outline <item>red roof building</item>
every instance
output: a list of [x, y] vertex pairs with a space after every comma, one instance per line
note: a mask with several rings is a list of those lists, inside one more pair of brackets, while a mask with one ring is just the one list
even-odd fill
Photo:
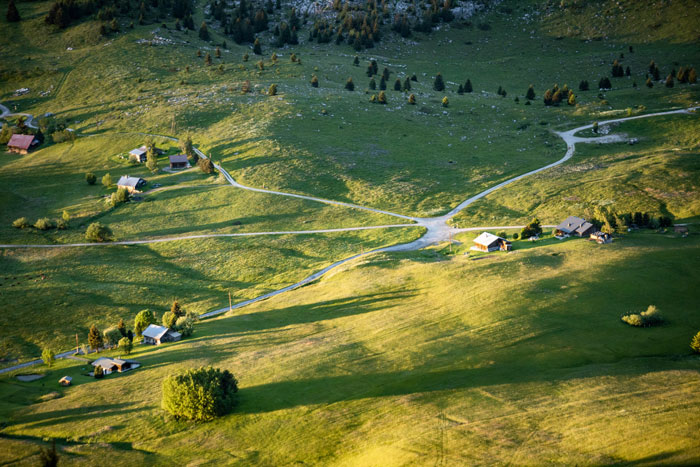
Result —
[[15, 134], [11, 136], [11, 137], [7, 145], [9, 152], [13, 152], [21, 154], [27, 154], [32, 147], [38, 144], [38, 140], [36, 139], [34, 135], [27, 135]]

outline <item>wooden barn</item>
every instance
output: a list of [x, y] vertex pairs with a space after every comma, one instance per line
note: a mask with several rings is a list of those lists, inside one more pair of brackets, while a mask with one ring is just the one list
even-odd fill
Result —
[[512, 244], [507, 240], [487, 232], [482, 232], [474, 241], [473, 250], [486, 252], [497, 251], [510, 251], [512, 248]]
[[584, 219], [574, 216], [570, 216], [556, 227], [556, 236], [559, 237], [573, 236], [586, 237], [595, 232], [595, 227]]
[[39, 144], [39, 140], [33, 135], [27, 135], [15, 134], [11, 136], [11, 137], [7, 145], [8, 151], [12, 153], [16, 153], [26, 155], [32, 149]]
[[138, 162], [139, 163], [145, 163], [147, 159], [147, 150], [146, 146], [142, 146], [139, 148], [134, 149], [129, 152], [129, 158]]
[[144, 179], [137, 177], [125, 176], [121, 176], [117, 184], [117, 188], [125, 188], [131, 194], [135, 193], [139, 193], [141, 188], [147, 183]]
[[169, 156], [170, 169], [182, 169], [188, 167], [188, 159], [186, 154], [180, 154], [178, 155], [173, 155]]
[[181, 334], [166, 327], [153, 324], [150, 324], [143, 332], [143, 343], [146, 344], [159, 345], [165, 342], [175, 342], [181, 340]]

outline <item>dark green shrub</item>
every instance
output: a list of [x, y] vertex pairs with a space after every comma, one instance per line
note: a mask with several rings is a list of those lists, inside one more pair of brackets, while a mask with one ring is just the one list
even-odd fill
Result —
[[199, 159], [197, 163], [198, 166], [202, 171], [203, 172], [207, 174], [212, 174], [214, 171], [214, 166], [211, 160], [212, 159], [207, 158], [205, 159]]
[[354, 83], [351, 77], [349, 77], [345, 85], [345, 89], [349, 91], [354, 91]]
[[93, 372], [94, 378], [99, 379], [103, 378], [104, 376], [104, 371], [102, 367], [100, 366], [95, 366]]
[[141, 336], [143, 331], [151, 324], [156, 324], [155, 318], [153, 314], [150, 310], [141, 310], [136, 316], [134, 320], [134, 331], [137, 336]]
[[119, 340], [118, 345], [118, 347], [121, 352], [125, 355], [129, 355], [131, 352], [133, 348], [133, 344], [131, 340], [127, 337], [123, 337]]
[[86, 240], [93, 242], [102, 242], [111, 241], [113, 236], [111, 229], [98, 222], [96, 222], [91, 224], [87, 229], [86, 234]]
[[235, 395], [238, 391], [237, 380], [228, 370], [222, 370], [209, 367], [204, 367], [187, 371], [183, 373], [166, 377], [162, 384], [162, 398], [161, 407], [177, 419], [183, 419], [199, 421], [207, 421], [223, 415], [231, 411], [235, 404]]
[[96, 182], [96, 176], [94, 173], [90, 172], [87, 172], [85, 176], [86, 182], [90, 185], [94, 185]]
[[441, 74], [442, 73], [437, 73], [436, 77], [435, 78], [433, 86], [434, 90], [439, 92], [443, 91], [445, 87], [443, 78]]
[[318, 84], [318, 79], [316, 75], [313, 75], [311, 81], [311, 86], [317, 88], [319, 83]]

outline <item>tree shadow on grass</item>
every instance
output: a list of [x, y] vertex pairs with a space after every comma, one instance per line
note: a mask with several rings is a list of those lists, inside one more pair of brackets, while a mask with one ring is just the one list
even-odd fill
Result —
[[15, 413], [13, 419], [15, 424], [27, 425], [32, 427], [49, 426], [65, 423], [79, 422], [97, 417], [101, 417], [139, 412], [144, 409], [139, 407], [128, 408], [134, 404], [126, 403], [117, 403], [113, 404], [109, 404], [90, 406], [82, 406], [69, 409], [65, 409], [45, 412], [38, 412], [23, 414], [19, 413]]

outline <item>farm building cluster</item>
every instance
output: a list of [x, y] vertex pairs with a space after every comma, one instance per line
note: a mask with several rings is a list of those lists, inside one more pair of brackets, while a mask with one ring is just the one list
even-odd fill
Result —
[[[555, 238], [562, 239], [573, 236], [589, 239], [599, 244], [603, 244], [612, 242], [612, 235], [599, 231], [593, 224], [580, 217], [570, 216], [556, 227], [554, 231]], [[512, 251], [512, 246], [511, 242], [504, 238], [488, 232], [483, 232], [474, 239], [474, 244], [471, 248], [472, 251], [486, 252], [501, 251]], [[534, 241], [538, 236], [529, 238]]]

